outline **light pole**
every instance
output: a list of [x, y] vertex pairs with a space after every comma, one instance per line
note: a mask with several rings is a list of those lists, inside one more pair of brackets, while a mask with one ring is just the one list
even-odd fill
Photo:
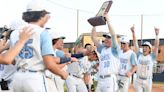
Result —
[[143, 36], [142, 38], [143, 34], [143, 13], [141, 16], [141, 46], [143, 42]]
[[79, 31], [79, 9], [77, 9], [77, 37], [78, 39]]

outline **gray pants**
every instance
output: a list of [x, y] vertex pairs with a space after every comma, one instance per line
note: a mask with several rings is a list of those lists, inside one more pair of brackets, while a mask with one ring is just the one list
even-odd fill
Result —
[[134, 88], [135, 92], [152, 92], [152, 78], [149, 78], [144, 80], [137, 77], [136, 81], [135, 82]]
[[73, 76], [68, 76], [68, 78], [66, 80], [67, 92], [88, 92], [87, 88], [82, 78], [78, 78]]
[[129, 92], [129, 89], [131, 81], [131, 76], [130, 78], [125, 76], [118, 76], [118, 86], [122, 86], [120, 87], [119, 87], [117, 92]]

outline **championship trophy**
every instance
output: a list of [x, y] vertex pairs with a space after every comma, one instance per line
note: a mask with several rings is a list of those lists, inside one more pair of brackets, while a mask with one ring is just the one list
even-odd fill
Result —
[[88, 19], [88, 22], [93, 26], [105, 25], [106, 23], [106, 21], [104, 15], [105, 12], [108, 12], [113, 2], [114, 1], [107, 1], [103, 3], [99, 11], [96, 16]]

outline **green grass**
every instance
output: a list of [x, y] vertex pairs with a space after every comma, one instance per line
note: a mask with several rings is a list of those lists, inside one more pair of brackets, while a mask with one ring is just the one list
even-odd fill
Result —
[[164, 84], [164, 82], [153, 82], [153, 84]]
[[64, 92], [67, 92], [67, 88], [65, 84], [64, 87]]

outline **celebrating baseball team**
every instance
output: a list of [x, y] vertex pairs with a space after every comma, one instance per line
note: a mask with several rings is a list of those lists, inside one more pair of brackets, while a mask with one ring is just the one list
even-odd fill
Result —
[[[134, 92], [152, 92], [152, 79], [153, 65], [156, 60], [158, 54], [159, 38], [158, 39], [159, 32], [159, 28], [154, 27], [155, 36], [154, 47], [150, 42], [146, 41], [140, 46], [138, 44], [135, 27], [134, 25], [130, 28], [132, 35], [133, 49], [131, 49], [129, 37], [125, 35], [118, 38], [113, 27], [111, 23], [110, 18], [105, 11], [103, 15], [105, 19], [106, 24], [108, 28], [109, 32], [102, 35], [104, 38], [103, 42], [100, 42], [97, 37], [96, 26], [91, 29], [91, 38], [94, 45], [88, 43], [83, 46], [81, 45], [74, 45], [72, 52], [68, 53], [63, 50], [64, 46], [64, 41], [65, 37], [57, 33], [53, 30], [46, 29], [45, 25], [50, 18], [50, 12], [45, 8], [43, 3], [40, 3], [40, 0], [34, 0], [27, 4], [27, 9], [22, 14], [22, 20], [18, 20], [11, 22], [10, 27], [13, 30], [9, 38], [6, 37], [8, 31], [4, 32], [0, 40], [0, 74], [1, 78], [0, 82], [1, 88], [0, 92], [65, 92], [65, 90], [68, 92], [128, 92], [133, 79], [134, 88]], [[131, 78], [133, 74], [136, 74], [136, 79]], [[94, 76], [98, 79], [95, 86], [95, 80]], [[142, 51], [139, 49], [142, 48]]]

